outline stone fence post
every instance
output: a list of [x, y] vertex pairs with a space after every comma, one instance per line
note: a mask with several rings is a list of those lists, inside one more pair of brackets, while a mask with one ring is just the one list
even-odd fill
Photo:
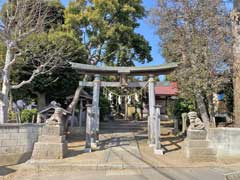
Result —
[[98, 144], [99, 138], [99, 127], [100, 123], [99, 125], [100, 121], [99, 123], [100, 117], [100, 108], [95, 106], [92, 106], [92, 111], [93, 115], [92, 122], [92, 129], [93, 135], [92, 140], [91, 144], [92, 142], [92, 147], [93, 145], [95, 150], [96, 149]]
[[86, 126], [86, 135], [85, 144], [86, 142], [85, 147], [85, 152], [90, 152], [92, 151], [91, 144], [92, 146], [93, 136], [93, 119], [94, 115], [92, 110], [92, 106], [91, 104], [87, 104], [86, 107], [87, 107], [87, 111]]
[[161, 115], [160, 111], [161, 112], [160, 110], [161, 106], [157, 105], [156, 104], [155, 109], [154, 123], [155, 129], [154, 127], [155, 131], [155, 142], [154, 153], [159, 155], [163, 155], [164, 154], [164, 150], [161, 148], [160, 133], [161, 133], [160, 130], [160, 116], [161, 118], [160, 113]]

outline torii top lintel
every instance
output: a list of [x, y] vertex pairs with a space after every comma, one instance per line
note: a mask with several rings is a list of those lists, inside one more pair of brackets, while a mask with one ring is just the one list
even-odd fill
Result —
[[140, 67], [126, 67], [106, 66], [97, 66], [84, 64], [70, 62], [72, 68], [81, 71], [78, 73], [85, 74], [91, 74], [110, 75], [118, 75], [123, 74], [136, 76], [134, 75], [147, 75], [151, 74], [160, 75], [165, 75], [170, 73], [175, 69], [177, 68], [178, 64], [179, 63], [169, 63], [161, 65], [156, 66]]

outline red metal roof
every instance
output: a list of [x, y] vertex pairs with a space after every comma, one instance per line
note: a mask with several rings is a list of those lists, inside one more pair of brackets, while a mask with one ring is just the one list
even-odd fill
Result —
[[166, 85], [160, 85], [156, 87], [155, 88], [155, 94], [158, 95], [174, 96], [175, 96], [179, 93], [178, 92], [177, 82], [171, 82]]

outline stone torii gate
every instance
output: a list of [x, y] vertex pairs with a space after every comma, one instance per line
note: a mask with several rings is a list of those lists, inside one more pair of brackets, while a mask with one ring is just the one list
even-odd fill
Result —
[[[78, 70], [82, 74], [87, 74], [94, 75], [94, 81], [90, 82], [80, 81], [78, 86], [85, 87], [93, 87], [93, 100], [92, 105], [88, 105], [87, 110], [86, 136], [86, 150], [91, 151], [92, 147], [97, 145], [98, 136], [99, 128], [99, 103], [100, 87], [126, 87], [130, 88], [145, 87], [148, 83], [149, 106], [148, 129], [148, 139], [149, 145], [155, 147], [155, 153], [159, 154], [163, 154], [163, 150], [161, 149], [160, 138], [160, 107], [155, 105], [155, 85], [161, 84], [161, 82], [154, 82], [154, 76], [159, 75], [164, 75], [168, 74], [173, 71], [177, 67], [177, 63], [170, 63], [157, 66], [143, 67], [118, 67], [102, 66], [98, 66], [76, 63], [71, 63], [72, 68]], [[149, 80], [145, 82], [128, 82], [127, 79], [128, 76], [145, 76], [149, 76]], [[120, 82], [104, 82], [100, 80], [100, 76], [108, 76], [111, 75], [120, 76]]]

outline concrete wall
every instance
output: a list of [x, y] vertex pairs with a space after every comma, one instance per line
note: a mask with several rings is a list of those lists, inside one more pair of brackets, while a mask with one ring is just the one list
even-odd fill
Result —
[[217, 156], [218, 158], [231, 157], [239, 157], [240, 155], [240, 128], [211, 128], [208, 133], [208, 138], [211, 142], [214, 147], [217, 148]]
[[29, 159], [31, 156], [33, 148], [34, 142], [36, 142], [38, 138], [38, 136], [41, 132], [41, 129], [42, 125], [38, 124], [3, 124], [1, 125], [0, 126], [0, 165], [7, 165], [20, 163], [25, 161]]

